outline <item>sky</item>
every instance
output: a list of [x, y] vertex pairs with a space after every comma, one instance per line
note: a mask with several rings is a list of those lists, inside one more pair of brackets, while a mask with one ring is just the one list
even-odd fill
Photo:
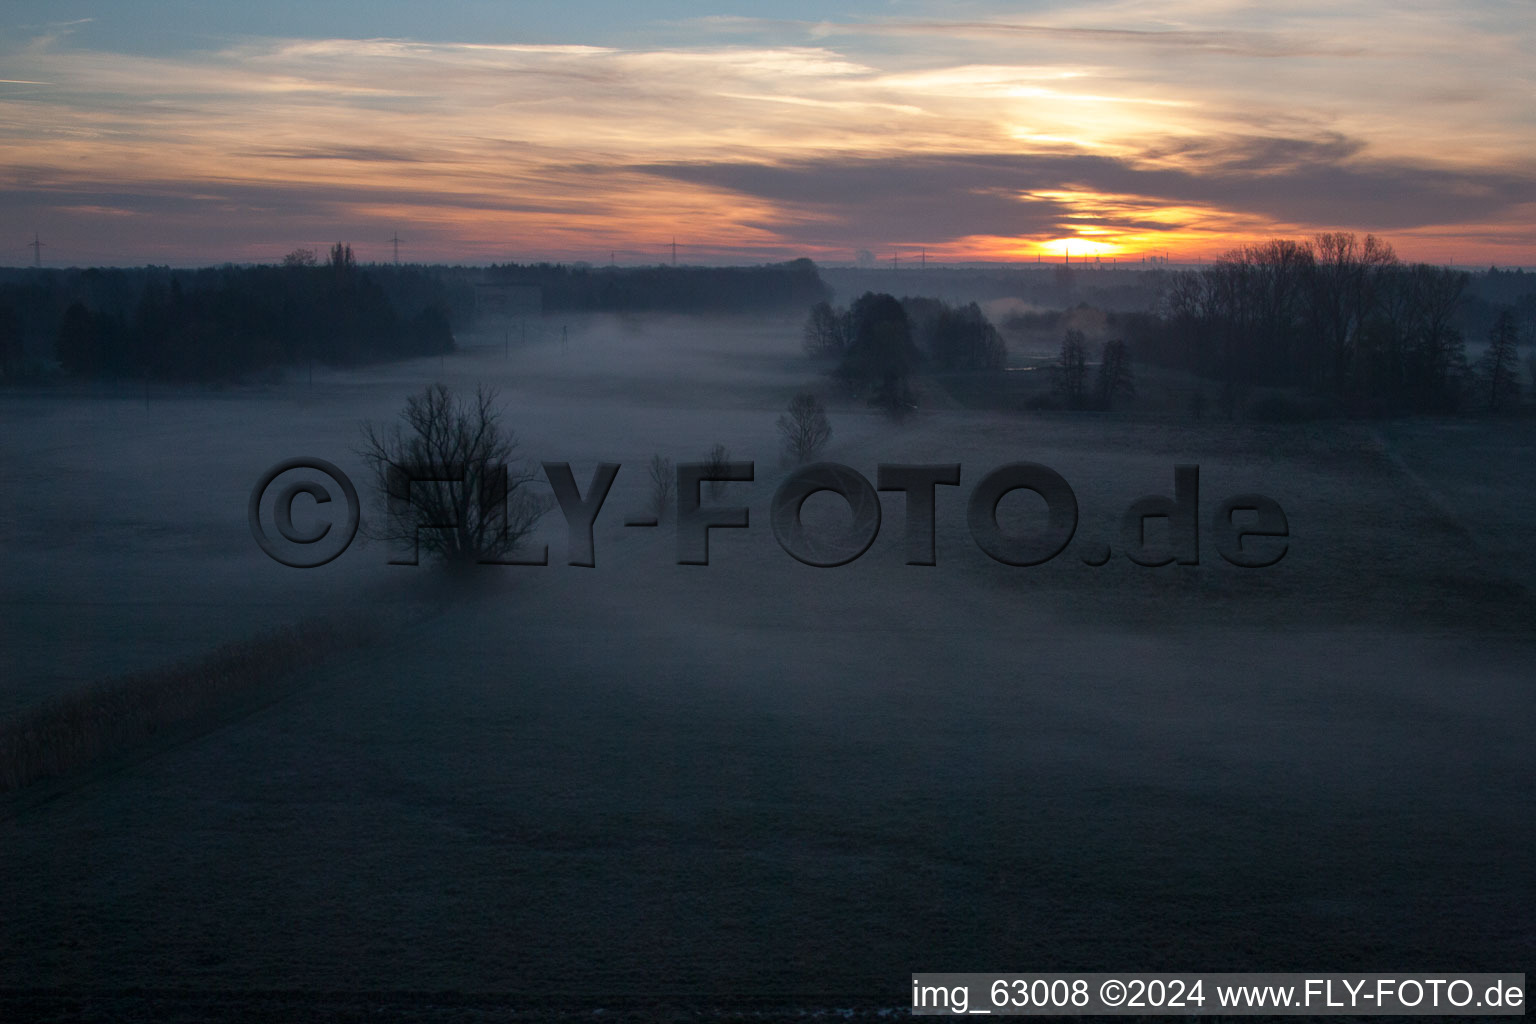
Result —
[[347, 241], [363, 261], [391, 259], [396, 236], [402, 261], [477, 263], [540, 260], [634, 263], [679, 262], [753, 263], [807, 256], [822, 262], [908, 261], [1209, 259], [1246, 242], [1343, 230], [1382, 235], [1406, 259], [1466, 265], [1536, 265], [1536, 4], [1530, 0], [1250, 3], [1234, 0], [813, 3], [654, 2], [450, 3], [270, 1], [248, 5], [132, 0], [110, 3], [10, 0], [0, 8], [0, 266], [32, 263], [36, 236], [44, 266], [276, 261], [292, 249]]

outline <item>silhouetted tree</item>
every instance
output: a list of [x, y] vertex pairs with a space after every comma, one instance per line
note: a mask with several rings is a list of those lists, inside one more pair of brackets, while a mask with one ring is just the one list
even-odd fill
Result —
[[317, 255], [313, 249], [300, 247], [296, 248], [285, 255], [282, 262], [284, 267], [314, 267], [317, 262]]
[[1122, 340], [1112, 340], [1105, 343], [1095, 381], [1094, 394], [1097, 406], [1105, 410], [1111, 410], [1116, 399], [1135, 397], [1135, 386], [1127, 347]]
[[8, 305], [0, 305], [0, 377], [11, 378], [19, 375], [23, 360], [23, 348], [20, 323], [15, 306]]
[[1408, 295], [1409, 313], [1405, 335], [1406, 366], [1404, 376], [1409, 398], [1415, 408], [1449, 412], [1455, 407], [1457, 394], [1468, 371], [1463, 336], [1452, 323], [1463, 304], [1469, 277], [1465, 272], [1417, 263], [1399, 276]]
[[1087, 397], [1086, 342], [1083, 331], [1072, 329], [1065, 333], [1057, 364], [1053, 368], [1053, 391], [1068, 409], [1080, 409], [1085, 406]]
[[649, 462], [648, 473], [650, 485], [649, 510], [659, 522], [665, 521], [671, 513], [675, 483], [674, 462], [670, 459], [656, 453]]
[[[935, 300], [926, 300], [935, 307], [917, 331], [923, 348], [936, 368], [943, 370], [1001, 370], [1006, 366], [1007, 350], [1002, 337], [988, 320], [976, 302], [956, 308]], [[909, 310], [915, 300], [905, 300]]]
[[1348, 389], [1358, 333], [1371, 312], [1381, 272], [1396, 265], [1398, 261], [1391, 247], [1371, 234], [1361, 244], [1352, 232], [1327, 232], [1315, 237], [1309, 304], [1317, 339], [1321, 345], [1330, 371], [1331, 382], [1337, 393], [1342, 394]]
[[909, 321], [902, 304], [891, 295], [882, 293], [865, 293], [849, 309], [852, 337], [836, 374], [854, 389], [867, 392], [872, 389], [891, 391], [904, 382], [911, 371], [916, 353], [912, 341]]
[[813, 357], [826, 356], [841, 356], [847, 347], [849, 331], [848, 315], [834, 310], [830, 303], [823, 301], [812, 307], [804, 329], [804, 346], [807, 353]]
[[1518, 375], [1518, 329], [1513, 313], [1507, 310], [1500, 314], [1489, 336], [1489, 346], [1479, 365], [1479, 380], [1489, 411], [1498, 411], [1518, 402], [1520, 391]]
[[461, 400], [444, 384], [436, 384], [409, 398], [398, 423], [388, 427], [363, 424], [363, 444], [358, 453], [370, 466], [382, 514], [369, 529], [371, 536], [412, 551], [425, 547], [427, 552], [453, 564], [502, 559], [512, 554], [552, 504], [524, 487], [535, 478], [532, 472], [511, 462], [519, 446], [514, 433], [502, 425], [494, 389], [479, 388], [473, 400]]
[[804, 462], [816, 455], [830, 438], [832, 430], [823, 406], [813, 394], [803, 393], [792, 398], [787, 412], [778, 418], [777, 428], [783, 439], [786, 454], [797, 463]]
[[[703, 461], [706, 468], [706, 475], [713, 477], [721, 477], [725, 475], [730, 459], [729, 449], [725, 445], [717, 443], [711, 449]], [[722, 479], [709, 479], [708, 488], [711, 497], [718, 498], [723, 495], [727, 481]]]
[[[316, 361], [330, 365], [344, 365], [452, 350], [453, 342], [446, 311], [446, 292], [439, 280], [395, 274], [396, 293], [388, 294], [371, 272], [266, 266], [225, 267], [202, 270], [85, 271], [88, 286], [71, 289], [84, 297], [60, 307], [54, 350], [67, 373], [92, 377], [148, 376], [181, 380], [228, 380], [272, 366]], [[340, 266], [347, 266], [344, 246]]]
[[353, 252], [349, 243], [344, 246], [342, 242], [337, 242], [331, 249], [328, 261], [328, 266], [339, 272], [349, 272], [355, 269], [356, 265]]
[[805, 310], [829, 298], [829, 291], [811, 260], [799, 259], [785, 263], [756, 267], [663, 266], [602, 268], [548, 264], [491, 266], [486, 275], [489, 283], [539, 288], [543, 310], [722, 312]]
[[1468, 275], [1443, 268], [1399, 263], [1389, 246], [1370, 235], [1362, 242], [1348, 232], [1331, 232], [1306, 243], [1278, 240], [1233, 249], [1207, 269], [1172, 275], [1157, 317], [1135, 325], [1138, 354], [1221, 382], [1220, 405], [1235, 409], [1251, 386], [1306, 386], [1367, 409], [1417, 409], [1443, 411], [1454, 409], [1467, 375], [1458, 320], [1462, 316]]

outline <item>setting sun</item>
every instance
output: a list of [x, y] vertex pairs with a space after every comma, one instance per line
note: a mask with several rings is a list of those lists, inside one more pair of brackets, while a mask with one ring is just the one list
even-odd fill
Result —
[[258, 0], [7, 0], [0, 21], [0, 834], [0, 1022], [807, 1022], [894, 1024], [908, 1016], [1519, 1016], [1536, 941], [1536, 132], [1536, 0], [777, 0]]
[[1103, 240], [1080, 237], [1047, 240], [1034, 247], [1034, 252], [1043, 258], [1065, 259], [1069, 260], [1082, 257], [1091, 258], [1104, 258], [1116, 256], [1124, 252], [1124, 247], [1115, 243]]
[[1409, 25], [1348, 13], [1278, 15], [1256, 30], [1235, 8], [1196, 9], [1127, 27], [1118, 8], [1045, 7], [1022, 24], [1004, 9], [966, 21], [818, 13], [814, 19], [703, 18], [650, 22], [635, 11], [598, 19], [385, 14], [362, 36], [348, 19], [316, 11], [301, 30], [277, 17], [225, 23], [212, 12], [178, 35], [142, 35], [143, 19], [110, 10], [68, 21], [24, 20], [5, 32], [6, 81], [0, 83], [0, 136], [7, 152], [5, 204], [18, 230], [39, 232], [41, 259], [58, 264], [275, 260], [293, 246], [350, 237], [365, 258], [382, 258], [398, 233], [411, 259], [488, 261], [518, 258], [644, 262], [661, 258], [675, 236], [684, 259], [712, 264], [808, 256], [824, 263], [922, 250], [950, 261], [1215, 254], [1254, 240], [1340, 229], [1386, 235], [1405, 257], [1441, 262], [1536, 263], [1536, 151], [1521, 91], [1506, 76], [1521, 66], [1517, 31], [1447, 15], [1427, 49]]

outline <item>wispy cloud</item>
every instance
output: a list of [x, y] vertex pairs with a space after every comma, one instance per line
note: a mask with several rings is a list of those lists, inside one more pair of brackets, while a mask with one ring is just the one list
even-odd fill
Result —
[[1041, 4], [1026, 19], [1008, 15], [820, 22], [718, 18], [684, 23], [669, 46], [427, 42], [409, 39], [242, 39], [213, 50], [144, 55], [69, 48], [59, 33], [10, 51], [0, 113], [4, 208], [61, 232], [110, 236], [119, 222], [152, 217], [163, 241], [220, 256], [265, 255], [285, 237], [297, 241], [409, 229], [416, 244], [442, 258], [513, 254], [567, 256], [636, 249], [677, 232], [720, 252], [845, 254], [853, 248], [908, 244], [957, 255], [1000, 255], [1088, 232], [1132, 248], [1157, 242], [1210, 252], [1254, 234], [1338, 227], [1402, 233], [1440, 247], [1459, 231], [1504, 254], [1536, 262], [1533, 62], [1513, 59], [1536, 38], [1533, 9], [1495, 5], [1418, 4], [1374, 20], [1353, 6], [1262, 13], [1214, 0], [1156, 4], [1123, 0], [1094, 6]]
[[1363, 45], [1322, 37], [1308, 37], [1290, 33], [1268, 33], [1237, 31], [1199, 31], [1166, 28], [1134, 29], [1022, 23], [1010, 21], [893, 20], [861, 23], [816, 23], [810, 30], [819, 37], [854, 36], [909, 36], [922, 38], [949, 37], [995, 43], [1000, 39], [1031, 37], [1046, 40], [1113, 44], [1249, 57], [1268, 58], [1316, 56], [1337, 57], [1358, 56], [1368, 51]]
[[1088, 154], [1001, 155], [986, 153], [868, 159], [853, 155], [772, 165], [756, 163], [695, 163], [652, 165], [635, 168], [651, 174], [767, 200], [796, 212], [793, 236], [810, 245], [829, 245], [839, 236], [907, 244], [996, 235], [1059, 237], [1074, 230], [1073, 219], [1091, 206], [1095, 223], [1120, 235], [1199, 229], [1186, 220], [1188, 211], [1202, 209], [1224, 226], [1235, 211], [1280, 225], [1320, 226], [1364, 222], [1379, 230], [1400, 230], [1528, 216], [1536, 187], [1536, 173], [1521, 175], [1456, 170], [1403, 163], [1346, 161], [1357, 146], [1344, 139], [1318, 143], [1279, 139], [1230, 139], [1209, 164], [1174, 169]]

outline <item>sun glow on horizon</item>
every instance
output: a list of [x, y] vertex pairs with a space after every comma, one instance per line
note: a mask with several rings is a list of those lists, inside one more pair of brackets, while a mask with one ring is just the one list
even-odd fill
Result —
[[1060, 258], [1084, 257], [1088, 258], [1117, 256], [1126, 251], [1124, 246], [1111, 241], [1078, 236], [1069, 238], [1058, 238], [1035, 244], [1027, 250], [1043, 257], [1053, 255]]
[[611, 252], [659, 253], [674, 235], [699, 259], [758, 262], [803, 254], [836, 261], [857, 250], [963, 261], [1207, 259], [1247, 242], [1344, 230], [1386, 237], [1406, 259], [1536, 264], [1536, 140], [1523, 130], [1522, 75], [1489, 78], [1487, 53], [1536, 16], [1509, 15], [1506, 33], [1471, 24], [1446, 5], [1436, 26], [1445, 40], [1429, 64], [1361, 63], [1361, 56], [1415, 45], [1378, 21], [1347, 52], [1315, 41], [1342, 36], [1295, 14], [1271, 30], [1222, 35], [1225, 12], [1204, 11], [1206, 33], [1137, 33], [1075, 8], [1042, 8], [1031, 27], [971, 22], [772, 22], [715, 34], [707, 22], [671, 23], [642, 44], [607, 38], [552, 42], [248, 37], [206, 48], [119, 53], [99, 34], [92, 49], [62, 36], [13, 35], [0, 88], [0, 142], [7, 154], [3, 200], [12, 220], [40, 230], [48, 259], [81, 263], [274, 258], [313, 238], [352, 238], [382, 258], [397, 231], [415, 260], [604, 258]]

